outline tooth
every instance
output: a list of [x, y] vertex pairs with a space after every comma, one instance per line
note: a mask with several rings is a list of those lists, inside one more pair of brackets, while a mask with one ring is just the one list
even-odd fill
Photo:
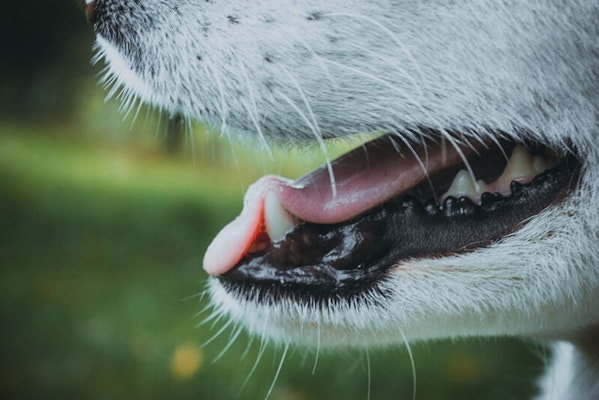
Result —
[[478, 202], [478, 198], [485, 190], [485, 183], [481, 180], [475, 181], [468, 171], [464, 170], [460, 170], [454, 178], [448, 191], [441, 196], [441, 203], [448, 197], [451, 196], [458, 198], [465, 196], [470, 197], [473, 201]]
[[535, 171], [533, 165], [533, 157], [524, 146], [518, 144], [514, 149], [506, 167], [500, 178], [504, 181], [509, 182], [513, 180], [527, 180], [535, 175]]
[[533, 168], [536, 174], [537, 174], [541, 173], [550, 168], [547, 161], [542, 156], [538, 155], [534, 157], [533, 162]]
[[553, 158], [549, 158], [545, 157], [542, 155], [538, 155], [534, 157], [533, 166], [534, 169], [536, 174], [539, 174], [545, 171], [554, 167], [557, 163], [555, 159]]
[[264, 200], [264, 221], [267, 232], [272, 242], [280, 240], [297, 225], [296, 219], [282, 207], [278, 196], [276, 192], [270, 191], [266, 193]]

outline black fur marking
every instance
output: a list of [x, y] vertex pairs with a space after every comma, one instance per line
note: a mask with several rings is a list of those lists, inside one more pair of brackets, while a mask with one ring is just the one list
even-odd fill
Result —
[[323, 14], [320, 12], [314, 12], [310, 14], [309, 14], [307, 18], [305, 18], [309, 21], [318, 21], [322, 19], [323, 18]]
[[[132, 0], [125, 3], [117, 1], [104, 0], [106, 1], [96, 1], [94, 8], [93, 22], [92, 24], [95, 32], [116, 47], [125, 51], [121, 51], [122, 54], [126, 55], [129, 62], [129, 66], [136, 72], [142, 72], [146, 55], [142, 53], [141, 48], [137, 44], [143, 41], [143, 33], [138, 30], [137, 26], [156, 26], [158, 22], [152, 13], [141, 0]], [[174, 12], [178, 12], [178, 5], [170, 10]]]

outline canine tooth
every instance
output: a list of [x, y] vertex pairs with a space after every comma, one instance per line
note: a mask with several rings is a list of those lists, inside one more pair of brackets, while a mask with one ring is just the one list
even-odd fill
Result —
[[542, 156], [538, 155], [534, 157], [533, 162], [533, 168], [536, 174], [537, 174], [541, 173], [550, 168], [547, 161]]
[[517, 144], [513, 151], [505, 169], [502, 174], [501, 179], [507, 182], [514, 180], [524, 180], [533, 177], [536, 173], [533, 164], [534, 162], [533, 157], [523, 145]]
[[283, 208], [276, 192], [269, 191], [271, 192], [266, 193], [264, 200], [264, 221], [267, 232], [272, 242], [275, 242], [281, 239], [297, 225], [296, 220], [292, 215]]
[[481, 180], [475, 181], [468, 171], [464, 170], [460, 170], [456, 175], [453, 180], [448, 191], [441, 196], [441, 203], [448, 197], [451, 196], [458, 198], [465, 196], [473, 198], [477, 201], [477, 199], [485, 190], [485, 183]]
[[534, 169], [536, 174], [538, 174], [543, 172], [554, 167], [557, 163], [556, 159], [552, 157], [546, 157], [542, 155], [538, 155], [534, 157], [533, 166]]

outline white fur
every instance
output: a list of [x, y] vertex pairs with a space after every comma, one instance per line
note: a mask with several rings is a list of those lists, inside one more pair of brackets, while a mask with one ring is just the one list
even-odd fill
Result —
[[98, 4], [127, 3], [132, 12], [104, 14], [104, 22], [127, 27], [133, 34], [117, 45], [100, 34], [97, 45], [115, 77], [115, 88], [123, 87], [125, 100], [136, 96], [170, 112], [180, 112], [242, 135], [251, 133], [288, 140], [342, 136], [361, 131], [382, 130], [418, 140], [412, 130], [420, 126], [457, 131], [478, 139], [502, 133], [516, 139], [531, 138], [561, 150], [573, 149], [584, 158], [580, 183], [571, 197], [533, 218], [525, 227], [484, 249], [443, 258], [410, 260], [398, 264], [380, 287], [392, 294], [384, 303], [375, 292], [365, 294], [361, 302], [299, 305], [287, 300], [268, 304], [245, 302], [212, 281], [213, 302], [224, 312], [247, 326], [250, 331], [284, 342], [358, 345], [400, 343], [407, 340], [479, 335], [510, 335], [569, 340], [573, 345], [559, 345], [556, 359], [568, 368], [556, 365], [544, 380], [544, 399], [599, 399], [598, 340], [585, 334], [599, 327], [599, 4], [595, 1], [498, 1], [316, 0], [172, 1], [162, 0], [98, 0]]
[[[591, 333], [596, 337], [589, 337], [580, 340], [578, 347], [568, 342], [560, 342], [555, 344], [554, 349], [554, 361], [541, 381], [540, 385], [542, 392], [538, 399], [541, 400], [566, 400], [589, 399], [597, 399], [599, 391], [599, 381], [596, 373], [599, 366], [599, 360], [597, 357], [596, 338], [597, 331]], [[590, 344], [594, 349], [585, 348]], [[591, 343], [586, 342], [590, 339]]]

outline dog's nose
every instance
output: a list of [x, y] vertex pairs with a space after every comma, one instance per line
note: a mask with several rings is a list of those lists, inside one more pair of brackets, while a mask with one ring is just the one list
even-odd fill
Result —
[[96, 1], [94, 0], [77, 0], [81, 8], [85, 13], [87, 20], [90, 25], [93, 25], [94, 19]]

